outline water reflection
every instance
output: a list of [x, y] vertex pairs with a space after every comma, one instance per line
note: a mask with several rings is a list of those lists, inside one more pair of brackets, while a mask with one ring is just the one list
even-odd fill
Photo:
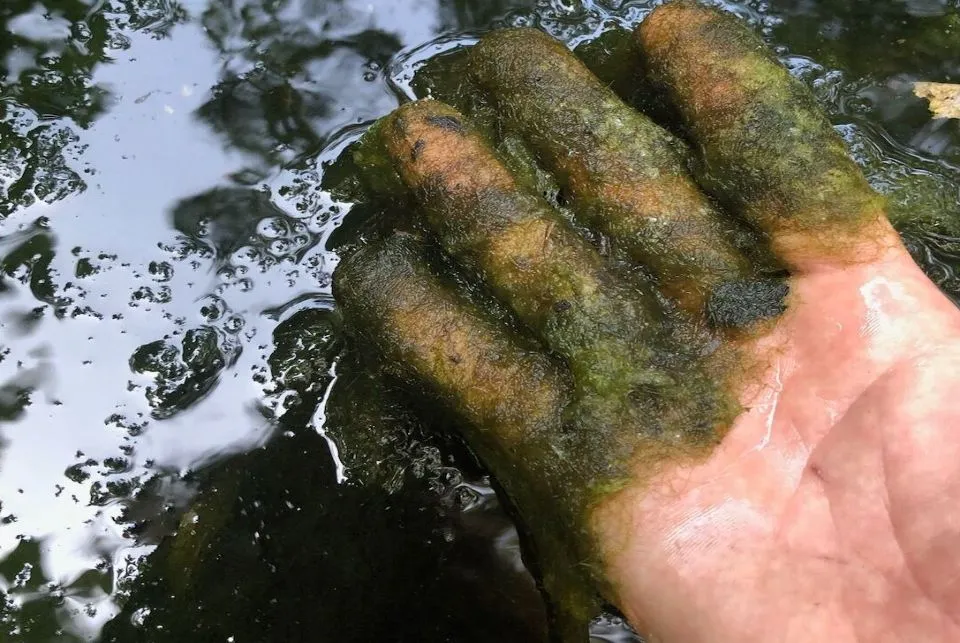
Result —
[[211, 41], [224, 54], [221, 78], [212, 91], [211, 99], [199, 109], [197, 114], [234, 146], [261, 157], [260, 161], [268, 166], [318, 153], [331, 135], [347, 124], [362, 122], [388, 110], [396, 101], [378, 80], [378, 72], [409, 39], [432, 37], [437, 29], [435, 6], [431, 2], [381, 3], [297, 1], [265, 2], [256, 0], [213, 3], [203, 12], [201, 21]]
[[[457, 17], [431, 2], [388, 3], [330, 2], [170, 3], [164, 1], [5, 3], [1, 10], [4, 79], [0, 104], [0, 215], [9, 217], [0, 233], [0, 356], [2, 395], [0, 511], [0, 635], [23, 641], [87, 640], [114, 616], [114, 600], [141, 588], [139, 558], [178, 526], [194, 495], [228, 463], [243, 465], [230, 454], [248, 451], [284, 427], [317, 438], [319, 389], [292, 402], [294, 387], [266, 365], [274, 325], [301, 310], [328, 301], [330, 263], [321, 243], [346, 210], [319, 190], [319, 159], [313, 158], [333, 137], [390, 110], [398, 100], [381, 75], [388, 60], [401, 49], [428, 40]], [[282, 463], [266, 458], [263, 463], [296, 476], [299, 469], [313, 469], [343, 513], [360, 518], [357, 492], [337, 491], [326, 440]], [[419, 612], [423, 619], [470, 613], [445, 607], [445, 596], [478, 594], [476, 583], [472, 592], [419, 588], [409, 596], [432, 595]], [[397, 494], [400, 471], [447, 459], [442, 448], [422, 446], [400, 460], [387, 488]], [[472, 528], [464, 531], [478, 560], [462, 568], [489, 567], [490, 537]], [[445, 496], [431, 482], [403, 504], [415, 515]], [[443, 522], [431, 518], [409, 534], [417, 542], [442, 542]], [[379, 530], [383, 549], [404, 536], [386, 526]], [[441, 560], [429, 544], [420, 554], [403, 560]], [[485, 523], [511, 529], [494, 507]], [[527, 577], [520, 576], [521, 595], [537, 598]], [[483, 21], [485, 13], [459, 8], [460, 14]], [[318, 591], [332, 585], [317, 575]], [[343, 618], [331, 608], [326, 619]]]
[[877, 3], [864, 0], [848, 0], [814, 3], [796, 0], [774, 0], [770, 4], [778, 19], [771, 33], [795, 54], [810, 56], [822, 64], [847, 74], [843, 109], [882, 124], [899, 142], [925, 155], [941, 159], [955, 167], [960, 167], [960, 127], [957, 122], [931, 118], [926, 103], [913, 94], [913, 81], [960, 82], [960, 7], [948, 0], [903, 0]]
[[849, 70], [857, 77], [881, 77], [907, 73], [948, 82], [960, 75], [960, 17], [956, 3], [949, 0], [902, 0], [876, 3], [865, 0], [839, 0], [832, 2], [810, 2], [806, 0], [771, 0], [771, 8], [780, 20], [774, 31], [778, 40], [789, 44], [794, 53], [811, 55], [824, 64]]
[[[517, 570], [515, 534], [476, 464], [455, 440], [440, 438], [343, 347], [331, 308], [329, 276], [336, 259], [326, 245], [350, 208], [320, 187], [328, 162], [369, 123], [409, 95], [412, 70], [428, 56], [467, 41], [491, 25], [534, 24], [573, 44], [613, 24], [634, 24], [654, 2], [535, 0], [43, 0], [6, 0], [0, 7], [0, 594], [0, 637], [24, 642], [93, 640], [127, 598], [126, 609], [107, 632], [118, 641], [157, 640], [145, 624], [174, 624], [181, 639], [254, 633], [261, 640], [397, 640], [396, 622], [410, 640], [542, 640], [544, 612], [528, 576]], [[764, 27], [794, 71], [813, 85], [876, 186], [892, 195], [911, 248], [938, 282], [960, 301], [956, 123], [935, 122], [909, 91], [910, 79], [956, 81], [957, 6], [938, 0], [771, 1], [724, 5]], [[208, 535], [222, 554], [205, 558], [202, 549], [181, 549], [167, 536], [174, 532]], [[628, 640], [615, 618], [594, 628], [599, 640]], [[220, 582], [225, 594], [196, 592]], [[162, 592], [178, 582], [179, 599]], [[172, 560], [184, 575], [162, 568]]]
[[0, 87], [0, 217], [38, 201], [49, 204], [87, 187], [84, 177], [92, 171], [81, 163], [83, 148], [77, 130], [89, 127], [107, 108], [111, 92], [93, 81], [95, 67], [111, 60], [111, 52], [128, 48], [131, 40], [123, 32], [131, 28], [163, 38], [175, 24], [187, 18], [185, 12], [177, 4], [161, 0], [142, 2], [127, 0], [107, 9], [93, 10], [89, 3], [78, 0], [59, 1], [9, 0], [0, 10]]

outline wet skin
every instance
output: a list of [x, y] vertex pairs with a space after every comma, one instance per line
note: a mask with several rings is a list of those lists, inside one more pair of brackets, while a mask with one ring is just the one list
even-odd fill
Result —
[[[461, 416], [466, 439], [492, 470], [530, 533], [547, 590], [571, 617], [558, 628], [575, 631], [595, 588], [653, 640], [956, 640], [960, 602], [959, 441], [950, 435], [960, 416], [952, 399], [960, 367], [960, 314], [910, 259], [885, 216], [883, 200], [871, 190], [803, 85], [790, 77], [748, 28], [727, 15], [682, 1], [656, 9], [635, 32], [639, 66], [673, 110], [675, 126], [690, 147], [623, 103], [563, 48], [537, 32], [517, 30], [486, 35], [467, 57], [471, 78], [498, 114], [493, 130], [474, 128], [469, 117], [435, 100], [406, 105], [374, 126], [356, 152], [373, 188], [412, 206], [416, 230], [387, 237], [346, 256], [335, 276], [335, 295], [358, 335], [380, 347], [386, 369]], [[516, 135], [566, 192], [560, 207], [540, 194], [500, 153], [508, 137]], [[736, 241], [739, 228], [751, 229], [761, 251], [752, 253]], [[483, 303], [488, 295], [501, 302], [495, 315]], [[587, 227], [601, 232], [608, 243], [597, 245]]]

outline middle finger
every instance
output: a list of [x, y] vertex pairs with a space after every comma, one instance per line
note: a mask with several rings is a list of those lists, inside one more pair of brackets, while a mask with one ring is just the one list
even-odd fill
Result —
[[701, 311], [716, 287], [741, 280], [749, 273], [746, 261], [732, 244], [733, 222], [723, 219], [686, 171], [682, 143], [647, 118], [624, 103], [579, 61], [565, 46], [537, 30], [513, 29], [489, 33], [471, 50], [469, 69], [495, 101], [503, 123], [521, 133], [568, 192], [574, 212], [624, 247], [633, 259], [651, 268], [661, 280], [661, 289], [694, 313]]

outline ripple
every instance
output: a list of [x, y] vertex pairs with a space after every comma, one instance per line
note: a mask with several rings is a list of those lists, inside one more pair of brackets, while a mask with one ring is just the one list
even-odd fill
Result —
[[[235, 554], [251, 583], [233, 597], [188, 604], [195, 621], [214, 632], [225, 614], [240, 622], [249, 614], [286, 623], [324, 616], [347, 641], [377, 626], [378, 599], [407, 608], [401, 626], [428, 623], [462, 641], [473, 630], [450, 615], [481, 625], [505, 620], [504, 604], [483, 605], [484, 583], [494, 584], [527, 608], [523, 640], [533, 640], [542, 605], [528, 576], [517, 571], [515, 531], [471, 455], [399, 402], [340, 335], [329, 288], [336, 252], [359, 217], [346, 192], [331, 193], [335, 158], [377, 118], [413, 96], [412, 76], [427, 60], [471, 43], [490, 26], [535, 25], [574, 45], [614, 25], [633, 26], [656, 4], [647, 0], [497, 0], [490, 2], [395, 3], [372, 11], [368, 2], [117, 0], [77, 14], [34, 6], [0, 22], [17, 46], [0, 42], [5, 77], [0, 80], [0, 421], [2, 511], [0, 525], [0, 637], [29, 629], [36, 640], [91, 640], [127, 600], [121, 621], [144, 633], [157, 623], [182, 623], [182, 609], [143, 589], [187, 576], [150, 571], [168, 560], [196, 562], [196, 539], [170, 560], [171, 534], [195, 524], [212, 526], [201, 534]], [[898, 227], [921, 265], [955, 301], [960, 301], [959, 135], [955, 124], [935, 122], [910, 92], [911, 82], [957, 74], [955, 46], [942, 37], [957, 16], [936, 3], [874, 2], [869, 15], [857, 15], [852, 2], [766, 1], [720, 2], [764, 31], [794, 74], [811, 85], [875, 187], [891, 197]], [[607, 615], [593, 623], [593, 640], [637, 641], [621, 621]], [[190, 572], [226, 588], [237, 578], [209, 557]], [[369, 565], [370, 603], [345, 599]], [[292, 578], [300, 590], [286, 610], [275, 603]]]

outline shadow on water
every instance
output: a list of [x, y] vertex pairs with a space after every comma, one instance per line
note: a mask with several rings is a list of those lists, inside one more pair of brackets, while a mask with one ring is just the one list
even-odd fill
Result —
[[[376, 2], [355, 0], [6, 0], [0, 10], [0, 637], [13, 641], [545, 641], [546, 611], [519, 557], [518, 537], [482, 469], [455, 438], [447, 420], [415, 409], [371, 368], [363, 349], [342, 340], [329, 290], [335, 243], [350, 243], [367, 219], [320, 187], [332, 160], [372, 121], [412, 95], [412, 71], [430, 56], [469, 42], [482, 30], [503, 25], [537, 25], [573, 45], [614, 25], [632, 26], [654, 5], [653, 1], [479, 0]], [[876, 187], [891, 196], [895, 221], [922, 266], [955, 301], [960, 301], [960, 142], [957, 122], [933, 119], [911, 90], [913, 80], [959, 82], [960, 11], [948, 0], [723, 2], [762, 29], [792, 70], [811, 85]], [[632, 640], [614, 618], [594, 627], [596, 640]]]
[[[122, 615], [105, 628], [103, 641], [249, 640], [428, 641], [535, 641], [544, 639], [544, 612], [531, 578], [523, 570], [513, 530], [478, 468], [457, 444], [444, 444], [407, 409], [353, 351], [344, 352], [337, 344], [334, 316], [316, 308], [296, 313], [275, 331], [276, 346], [269, 360], [276, 382], [288, 394], [276, 437], [265, 446], [204, 470], [200, 493], [179, 520], [176, 539], [166, 539], [143, 567]], [[338, 382], [325, 406], [325, 437], [310, 428], [311, 419], [331, 380], [335, 363]], [[325, 438], [335, 442], [340, 459], [335, 462]], [[335, 486], [345, 467], [351, 482]]]

